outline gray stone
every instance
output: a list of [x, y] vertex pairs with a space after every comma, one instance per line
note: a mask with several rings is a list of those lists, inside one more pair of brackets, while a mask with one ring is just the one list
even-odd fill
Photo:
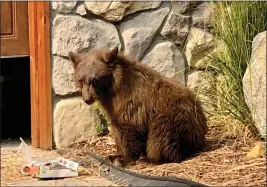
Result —
[[198, 60], [194, 63], [193, 63], [194, 68], [199, 69], [205, 69], [211, 65], [211, 66], [215, 63], [216, 65], [216, 56], [222, 52], [226, 49], [226, 44], [222, 41], [217, 40], [214, 43], [213, 47], [212, 47], [203, 53], [203, 56]]
[[127, 8], [130, 6], [130, 2], [123, 2], [117, 1], [119, 2], [114, 1], [104, 2], [100, 2], [86, 1], [88, 2], [84, 2], [86, 8], [94, 14], [102, 17], [106, 19], [107, 20], [116, 22], [122, 20], [123, 17]]
[[78, 1], [56, 1], [52, 2], [52, 8], [55, 12], [64, 13], [70, 13], [73, 9], [75, 6], [77, 2]]
[[215, 108], [214, 106], [216, 103], [215, 101], [214, 103], [214, 98], [207, 94], [209, 93], [209, 95], [214, 88], [215, 88], [216, 84], [216, 79], [214, 75], [210, 72], [198, 71], [193, 71], [188, 74], [187, 81], [187, 87], [193, 91], [195, 91], [194, 92], [202, 103], [203, 105], [204, 110], [209, 114], [213, 112]]
[[68, 56], [69, 51], [75, 51], [73, 52], [89, 50], [95, 48], [105, 48], [109, 49], [117, 46], [121, 48], [119, 37], [115, 26], [111, 24], [98, 19], [93, 19], [91, 20], [83, 18], [77, 15], [57, 15], [53, 21], [52, 36], [52, 53], [62, 56]]
[[[127, 54], [131, 54], [136, 55], [137, 58], [141, 58], [141, 57], [144, 53], [150, 44], [152, 40], [156, 34], [162, 23], [164, 19], [167, 15], [169, 13], [169, 9], [170, 8], [166, 7], [165, 8], [161, 8], [153, 11], [143, 12], [136, 16], [130, 16], [122, 22], [119, 26], [125, 45], [125, 50]], [[135, 50], [139, 47], [138, 51]]]
[[200, 1], [171, 1], [172, 11], [179, 14], [183, 14], [190, 11], [196, 7], [197, 7], [198, 4], [200, 4]]
[[88, 105], [83, 101], [81, 97], [75, 97], [67, 99], [63, 99], [56, 103], [53, 114], [54, 115], [53, 120], [54, 122], [53, 127], [54, 137], [55, 143], [57, 148], [62, 148], [74, 143], [88, 140], [96, 135], [96, 126], [101, 123], [99, 115], [97, 110], [93, 109], [93, 107]]
[[212, 89], [212, 84], [210, 83], [214, 82], [215, 78], [212, 73], [207, 71], [208, 72], [200, 71], [193, 71], [188, 74], [187, 87], [189, 87], [191, 90], [196, 91], [199, 89], [205, 90], [209, 90]]
[[[261, 52], [264, 52], [264, 50], [266, 46], [265, 43], [266, 45], [266, 39], [265, 41], [266, 35], [266, 31], [259, 33], [254, 37], [252, 44], [252, 57], [250, 58], [254, 58], [258, 59], [259, 58], [258, 56], [259, 54], [257, 53]], [[265, 58], [266, 58], [263, 53], [260, 55], [264, 55], [260, 57], [260, 59]]]
[[60, 95], [65, 95], [77, 92], [79, 90], [76, 85], [74, 77], [74, 69], [70, 61], [70, 60], [58, 56], [54, 56], [53, 59], [52, 78], [52, 86], [55, 92], [55, 94]]
[[163, 2], [159, 1], [148, 1], [144, 2], [140, 1], [132, 1], [131, 3], [130, 1], [130, 5], [127, 10], [126, 8], [125, 14], [124, 16], [140, 11], [145, 10], [158, 8], [161, 4]]
[[86, 10], [83, 4], [79, 4], [76, 9], [75, 12], [75, 13], [80, 15], [83, 16], [87, 14]]
[[185, 84], [185, 73], [184, 75], [185, 67], [185, 62], [183, 57], [181, 53], [178, 49], [173, 43], [169, 42], [163, 42], [155, 45], [153, 49], [147, 54], [145, 56], [142, 61], [144, 63], [162, 74], [179, 82], [182, 84]]
[[212, 24], [211, 20], [211, 16], [213, 11], [213, 7], [209, 2], [205, 2], [201, 4], [192, 12], [193, 24], [193, 26], [200, 28], [202, 28], [208, 31], [211, 31], [213, 27]]
[[[169, 8], [167, 7], [163, 8], [151, 11], [143, 12], [136, 16], [130, 16], [122, 22], [120, 24], [120, 29], [122, 32], [129, 29], [133, 28], [148, 27], [152, 28], [156, 30], [160, 27], [164, 19], [167, 15], [169, 12]], [[156, 18], [158, 19], [155, 19]]]
[[260, 33], [253, 39], [252, 48], [252, 53], [249, 65], [244, 75], [243, 80], [243, 89], [246, 102], [251, 112], [255, 125], [259, 131], [262, 136], [266, 136], [266, 31], [261, 33]]
[[165, 38], [170, 40], [176, 44], [181, 44], [185, 41], [189, 31], [191, 23], [192, 23], [192, 17], [174, 13], [172, 12], [169, 16], [161, 32], [161, 35]]
[[147, 27], [142, 27], [140, 28], [135, 28], [129, 29], [123, 32], [122, 35], [122, 36], [124, 40], [125, 51], [124, 51], [126, 55], [130, 56], [139, 60], [143, 55], [145, 51], [149, 46], [153, 38], [155, 33], [154, 29]]
[[213, 35], [199, 28], [194, 28], [193, 26], [190, 31], [187, 39], [188, 41], [186, 45], [186, 48], [185, 55], [187, 59], [189, 66], [196, 68], [201, 66], [198, 64], [203, 64], [203, 58], [207, 56], [209, 54], [213, 52], [214, 52], [215, 46], [214, 38]]
[[115, 22], [122, 21], [123, 17], [136, 12], [145, 10], [158, 8], [161, 4], [161, 1], [145, 2], [119, 2], [111, 1], [109, 2], [86, 2], [84, 3], [86, 8], [94, 14], [102, 17], [107, 20]]

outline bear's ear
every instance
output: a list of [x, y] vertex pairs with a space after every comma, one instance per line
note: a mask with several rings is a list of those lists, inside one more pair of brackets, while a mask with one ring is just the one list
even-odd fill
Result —
[[106, 55], [106, 59], [108, 63], [112, 63], [117, 57], [118, 51], [118, 47], [117, 46], [107, 52]]
[[72, 62], [74, 68], [76, 69], [76, 68], [81, 60], [81, 59], [80, 55], [71, 51], [71, 53], [70, 51], [68, 55], [69, 57], [69, 58]]

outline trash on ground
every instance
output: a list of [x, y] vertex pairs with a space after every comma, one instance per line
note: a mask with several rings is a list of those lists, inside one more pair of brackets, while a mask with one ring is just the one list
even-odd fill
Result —
[[78, 176], [78, 168], [79, 164], [70, 160], [63, 158], [57, 158], [53, 160], [45, 162], [33, 161], [32, 160], [31, 153], [28, 146], [23, 140], [24, 139], [20, 138], [21, 142], [19, 149], [22, 149], [23, 146], [26, 151], [26, 157], [25, 162], [22, 166], [21, 171], [24, 175], [31, 175], [34, 177], [42, 179], [53, 178], [59, 178], [74, 177]]
[[260, 143], [257, 143], [255, 147], [249, 152], [247, 154], [247, 158], [258, 158], [264, 155], [265, 151], [264, 148], [264, 144], [262, 142], [258, 142]]
[[22, 173], [24, 173], [24, 169], [26, 171], [24, 167], [30, 166], [32, 163], [31, 150], [30, 150], [28, 145], [24, 142], [24, 141], [20, 136], [21, 143], [18, 149], [21, 150], [23, 147], [26, 153], [25, 162], [23, 167], [22, 168]]

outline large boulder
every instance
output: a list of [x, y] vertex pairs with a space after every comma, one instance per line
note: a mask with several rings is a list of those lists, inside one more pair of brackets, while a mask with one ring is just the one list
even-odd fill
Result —
[[75, 97], [74, 98], [64, 99], [56, 103], [55, 108], [54, 106], [53, 130], [55, 143], [57, 148], [66, 147], [71, 144], [82, 141], [88, 140], [96, 135], [96, 126], [100, 124], [101, 120], [99, 116], [98, 111], [91, 106], [85, 104], [81, 97]]
[[77, 1], [55, 1], [53, 2], [52, 3], [52, 8], [55, 12], [64, 13], [69, 13], [73, 10], [77, 3]]
[[156, 44], [151, 51], [146, 54], [143, 59], [142, 62], [146, 64], [155, 70], [161, 73], [161, 74], [173, 79], [181, 83], [181, 84], [185, 84], [185, 73], [184, 75], [185, 69], [185, 62], [183, 57], [181, 53], [175, 45], [171, 42], [163, 42]]
[[57, 55], [64, 56], [68, 56], [69, 51], [75, 51], [73, 52], [88, 50], [95, 48], [107, 48], [109, 49], [118, 46], [120, 50], [121, 45], [117, 31], [114, 25], [98, 19], [94, 19], [90, 20], [77, 15], [57, 15], [53, 21], [52, 38], [52, 53]]
[[101, 2], [87, 1], [85, 2], [84, 3], [85, 7], [94, 14], [102, 17], [106, 19], [107, 20], [116, 22], [122, 20], [123, 17], [127, 8], [130, 6], [130, 2], [113, 1]]
[[246, 102], [250, 110], [256, 126], [262, 136], [266, 136], [266, 31], [261, 33], [260, 33], [253, 39], [252, 48], [252, 53], [249, 65], [244, 75], [243, 80], [243, 89]]
[[206, 31], [199, 28], [194, 28], [193, 26], [190, 31], [187, 39], [188, 41], [186, 45], [186, 48], [185, 55], [187, 59], [189, 66], [199, 69], [201, 69], [203, 66], [203, 61], [206, 56], [214, 52], [215, 46], [216, 46], [215, 43], [213, 35]]
[[121, 23], [120, 23], [119, 27], [124, 41], [125, 49], [124, 48], [125, 52], [126, 55], [130, 55], [139, 59], [141, 58], [153, 39], [161, 25], [164, 19], [167, 15], [169, 13], [169, 9], [170, 8], [166, 7], [164, 8], [160, 8], [156, 10], [144, 12], [136, 16], [130, 16]]
[[74, 93], [80, 90], [78, 88], [76, 85], [74, 77], [74, 69], [70, 61], [70, 60], [58, 56], [54, 56], [53, 58], [52, 77], [52, 86], [56, 95], [66, 95]]
[[188, 34], [192, 21], [192, 17], [191, 16], [187, 16], [180, 14], [179, 14], [172, 12], [169, 16], [161, 32], [161, 35], [165, 38], [170, 40], [176, 44], [181, 44], [186, 41], [186, 38]]

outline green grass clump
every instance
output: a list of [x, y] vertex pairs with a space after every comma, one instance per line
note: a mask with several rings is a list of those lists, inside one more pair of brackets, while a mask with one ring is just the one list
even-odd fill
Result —
[[97, 136], [98, 135], [100, 136], [108, 134], [109, 130], [108, 132], [108, 127], [110, 124], [110, 120], [106, 112], [102, 107], [100, 103], [97, 101], [92, 104], [94, 105], [92, 105], [95, 110], [97, 110], [100, 118], [100, 124], [97, 124], [96, 129]]
[[212, 16], [212, 21], [215, 33], [215, 40], [224, 44], [221, 50], [215, 53], [212, 57], [211, 62], [208, 67], [220, 77], [220, 81], [218, 81], [215, 89], [207, 94], [215, 98], [218, 102], [216, 112], [225, 115], [230, 115], [244, 124], [252, 124], [252, 118], [248, 106], [246, 105], [244, 97], [242, 80], [250, 61], [252, 50], [252, 43], [253, 39], [257, 34], [266, 30], [266, 24], [267, 2], [216, 2], [214, 12]]

